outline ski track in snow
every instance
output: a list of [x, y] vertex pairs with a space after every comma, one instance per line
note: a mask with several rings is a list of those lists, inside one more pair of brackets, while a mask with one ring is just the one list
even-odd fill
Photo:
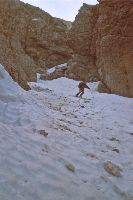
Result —
[[[23, 91], [1, 68], [0, 73], [0, 169], [0, 200], [93, 200], [133, 200], [133, 120], [133, 99], [126, 98], [115, 95], [104, 94], [100, 94], [95, 91], [95, 86], [90, 83], [92, 94], [87, 89], [83, 99], [74, 97], [78, 82], [64, 78], [51, 81], [40, 81], [37, 83], [30, 83], [32, 90], [27, 92]], [[110, 161], [119, 165], [123, 169], [122, 177], [114, 177], [106, 172], [103, 166], [105, 161]], [[48, 134], [47, 138], [39, 134], [39, 130], [45, 130]], [[74, 172], [67, 169], [68, 165], [74, 166]], [[10, 93], [10, 85], [12, 89]], [[115, 148], [119, 151], [114, 151]]]

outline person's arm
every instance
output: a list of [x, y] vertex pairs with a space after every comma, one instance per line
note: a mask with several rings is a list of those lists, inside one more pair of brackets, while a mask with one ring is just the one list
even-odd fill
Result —
[[87, 86], [86, 84], [86, 88], [89, 89], [91, 89]]

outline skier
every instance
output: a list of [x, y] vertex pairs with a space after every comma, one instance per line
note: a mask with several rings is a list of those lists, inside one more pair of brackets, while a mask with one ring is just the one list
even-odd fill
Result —
[[80, 82], [78, 86], [79, 90], [79, 91], [76, 95], [76, 97], [80, 96], [82, 98], [83, 93], [84, 95], [84, 90], [85, 88], [90, 89], [87, 85], [87, 81], [84, 81]]

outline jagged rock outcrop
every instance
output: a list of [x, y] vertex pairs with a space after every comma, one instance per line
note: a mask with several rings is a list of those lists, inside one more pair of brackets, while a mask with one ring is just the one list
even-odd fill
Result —
[[98, 11], [95, 6], [84, 4], [83, 5], [79, 11], [78, 15], [76, 17], [72, 27], [69, 33], [68, 43], [70, 47], [74, 50], [74, 53], [72, 58], [69, 63], [70, 68], [69, 69], [69, 77], [81, 80], [79, 79], [85, 79], [89, 81], [93, 81], [98, 79], [98, 73], [95, 62], [96, 60], [96, 55], [95, 42], [97, 35], [97, 33], [94, 34], [95, 25], [98, 17]]
[[55, 18], [51, 16], [47, 13], [38, 8], [24, 3], [18, 0], [1, 0], [0, 3], [0, 63], [3, 64], [11, 75], [23, 88], [28, 89], [27, 81], [36, 81], [36, 72], [43, 71], [48, 66], [53, 66], [58, 64], [65, 63], [71, 56], [71, 50], [66, 43], [68, 31], [71, 27], [71, 23], [60, 19]]
[[[133, 0], [99, 0], [99, 4], [92, 6], [88, 6], [84, 4], [76, 18], [72, 28], [69, 35], [69, 45], [73, 48], [74, 52], [73, 58], [71, 61], [70, 72], [75, 73], [78, 78], [79, 73], [81, 70], [81, 75], [87, 79], [90, 79], [90, 74], [91, 72], [93, 77], [97, 76], [97, 70], [99, 75], [99, 79], [107, 89], [111, 93], [119, 94], [124, 96], [133, 97], [133, 33]], [[100, 86], [99, 90], [102, 90], [103, 87]], [[78, 59], [82, 61], [80, 63], [78, 60]], [[76, 61], [78, 61], [78, 65], [77, 66]], [[74, 39], [75, 34], [77, 37]]]

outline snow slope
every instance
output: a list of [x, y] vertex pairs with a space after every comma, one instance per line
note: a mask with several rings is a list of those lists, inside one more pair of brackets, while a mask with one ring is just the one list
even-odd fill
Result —
[[[30, 83], [32, 90], [27, 92], [23, 91], [10, 77], [0, 65], [0, 200], [113, 200], [133, 200], [133, 120], [133, 99], [126, 98], [114, 95], [104, 94], [100, 94], [96, 92], [96, 86], [92, 84], [91, 86], [92, 94], [87, 89], [83, 99], [74, 97], [78, 82], [64, 78], [57, 79], [52, 81], [40, 81], [37, 83]], [[108, 160], [122, 168], [121, 177], [115, 177], [108, 173], [104, 168], [104, 164]], [[48, 133], [47, 137], [40, 134], [40, 129]]]

